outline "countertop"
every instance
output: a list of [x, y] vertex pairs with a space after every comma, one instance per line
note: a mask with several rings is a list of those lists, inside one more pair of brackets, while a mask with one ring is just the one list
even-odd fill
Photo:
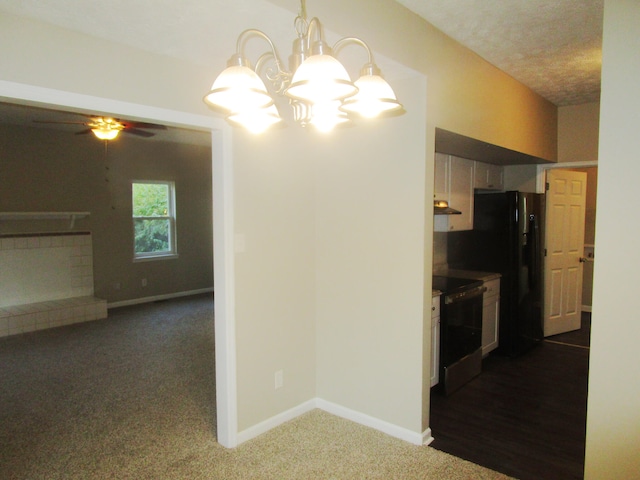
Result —
[[446, 274], [447, 276], [461, 278], [473, 279], [477, 280], [488, 281], [496, 279], [501, 277], [501, 273], [491, 272], [475, 271], [469, 270], [449, 269]]

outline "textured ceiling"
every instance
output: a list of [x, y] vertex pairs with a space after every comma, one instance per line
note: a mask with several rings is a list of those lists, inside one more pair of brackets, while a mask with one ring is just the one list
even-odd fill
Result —
[[[603, 0], [397, 0], [402, 4], [419, 14], [444, 32], [557, 105], [588, 103], [599, 99], [600, 81], [601, 35]], [[265, 0], [84, 0], [0, 0], [0, 11], [32, 18], [141, 49], [184, 59], [219, 70], [234, 50], [237, 35], [246, 28], [258, 28], [268, 33], [285, 58], [293, 36], [293, 14]], [[378, 55], [376, 59], [388, 79], [405, 76], [408, 69]], [[314, 0], [307, 4], [309, 14], [313, 13]]]
[[445, 33], [558, 106], [597, 102], [600, 96], [601, 49], [602, 39], [603, 0], [396, 0], [418, 14]]

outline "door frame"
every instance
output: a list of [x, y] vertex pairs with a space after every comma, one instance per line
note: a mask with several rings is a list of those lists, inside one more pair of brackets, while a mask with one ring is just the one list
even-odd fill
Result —
[[[547, 170], [556, 169], [594, 168], [598, 168], [598, 161], [584, 161], [582, 162], [565, 162], [550, 164], [541, 164], [537, 165], [536, 180], [536, 193], [541, 193], [546, 195], [546, 189], [545, 187]], [[583, 308], [586, 306], [582, 305], [583, 311], [587, 311]]]
[[568, 169], [598, 167], [598, 161], [586, 161], [582, 162], [566, 162], [550, 164], [537, 164], [536, 185], [536, 193], [545, 193], [546, 171], [550, 169]]
[[108, 113], [119, 116], [132, 117], [149, 122], [211, 131], [212, 140], [213, 233], [215, 302], [215, 367], [216, 371], [217, 441], [228, 449], [237, 446], [237, 397], [234, 287], [235, 287], [233, 238], [234, 224], [233, 184], [232, 130], [223, 120], [218, 118], [121, 101], [113, 99], [75, 93], [0, 80], [0, 101], [46, 108], [63, 109], [87, 113], [96, 112]]

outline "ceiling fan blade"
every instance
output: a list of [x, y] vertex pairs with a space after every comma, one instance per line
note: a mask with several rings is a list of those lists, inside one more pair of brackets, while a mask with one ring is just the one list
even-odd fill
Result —
[[53, 124], [69, 124], [80, 125], [84, 125], [87, 123], [83, 122], [62, 121], [55, 121], [37, 120], [33, 120], [34, 123]]
[[81, 135], [90, 133], [92, 130], [91, 128], [87, 128], [89, 129], [82, 130], [75, 133], [75, 135]]
[[166, 130], [166, 126], [157, 124], [141, 122], [133, 122], [123, 121], [122, 123], [126, 126], [124, 127], [129, 129], [133, 128], [156, 129]]
[[124, 128], [126, 129], [122, 130], [124, 132], [143, 137], [151, 137], [155, 135], [154, 133], [148, 132], [134, 128]]

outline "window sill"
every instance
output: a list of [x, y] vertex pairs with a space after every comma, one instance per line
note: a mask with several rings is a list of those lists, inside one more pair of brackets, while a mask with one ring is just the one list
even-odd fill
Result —
[[175, 259], [179, 258], [179, 255], [174, 253], [164, 254], [153, 255], [134, 257], [133, 260], [134, 263], [143, 262], [162, 260], [166, 260]]

